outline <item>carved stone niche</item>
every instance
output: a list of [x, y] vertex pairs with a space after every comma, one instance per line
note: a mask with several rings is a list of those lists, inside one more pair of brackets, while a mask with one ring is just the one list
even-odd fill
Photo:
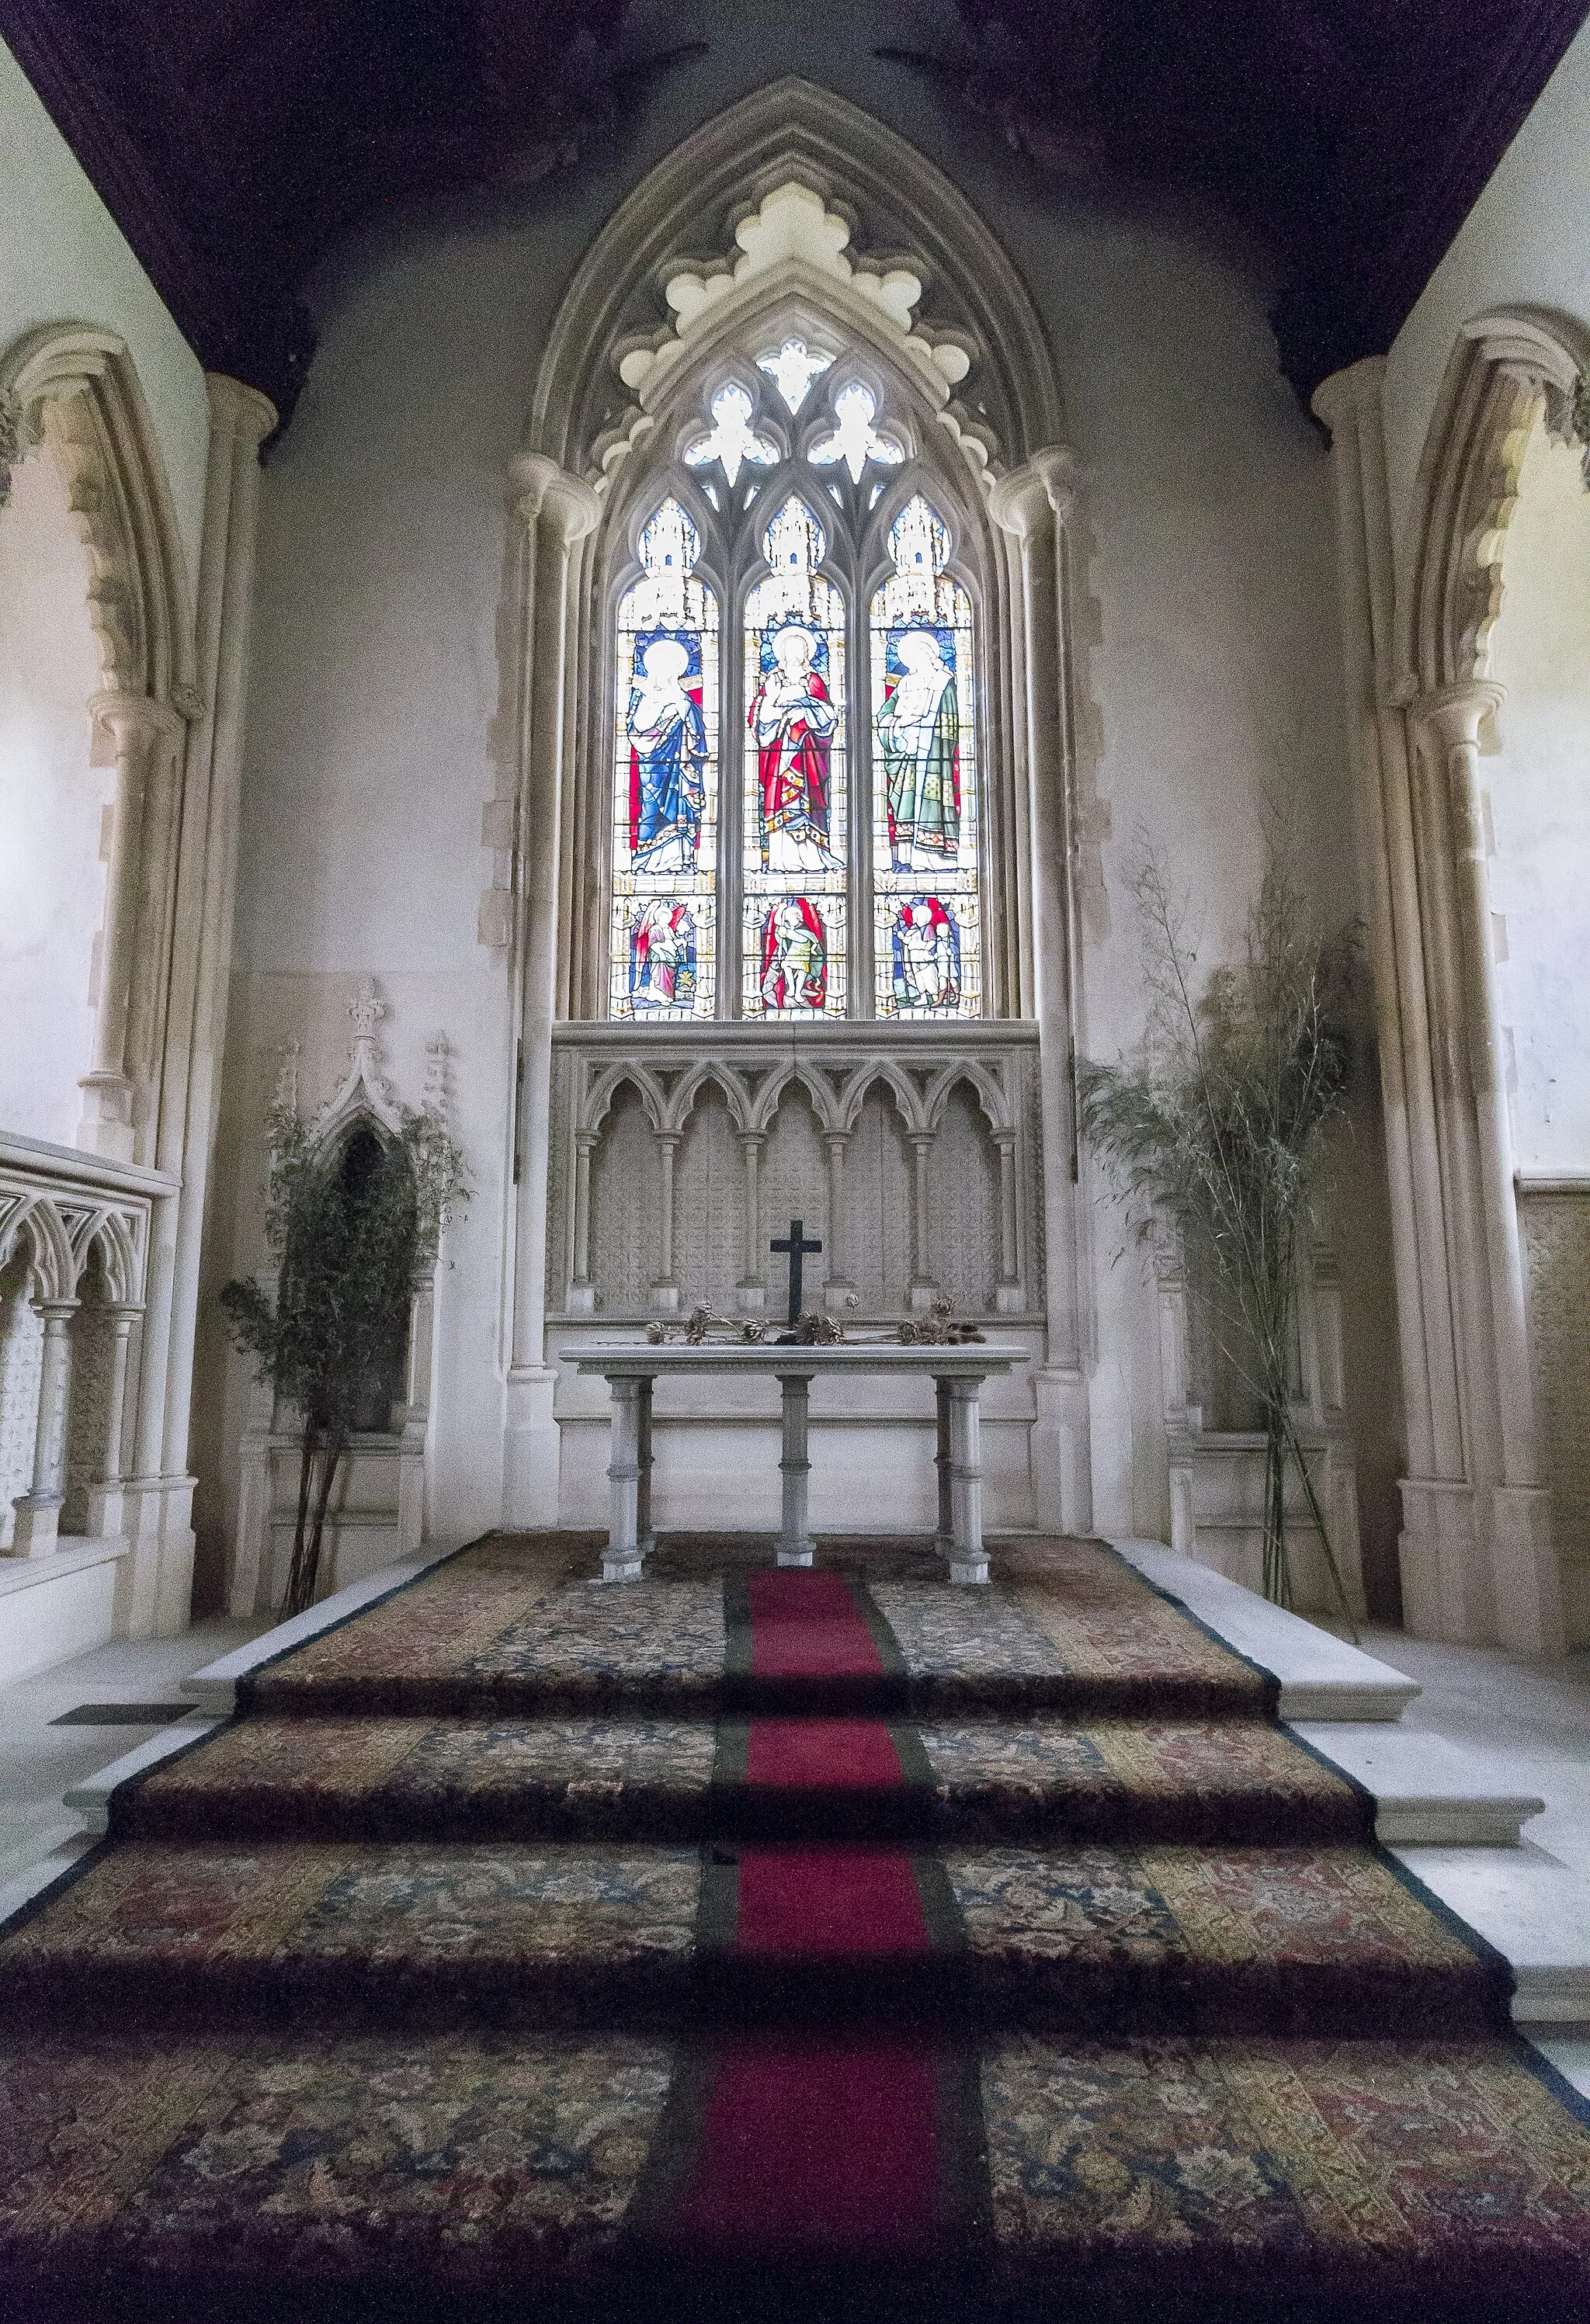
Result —
[[[323, 1595], [420, 1546], [425, 1535], [426, 1477], [430, 1421], [435, 1296], [434, 1269], [414, 1292], [404, 1347], [393, 1351], [393, 1396], [389, 1410], [353, 1432], [335, 1507], [328, 1514], [321, 1579]], [[278, 1408], [269, 1390], [256, 1381], [251, 1386], [241, 1447], [237, 1540], [227, 1599], [232, 1612], [266, 1610], [278, 1601], [285, 1584], [295, 1517], [300, 1439], [294, 1415]], [[310, 1137], [323, 1151], [345, 1150], [361, 1135], [391, 1136], [402, 1125], [403, 1107], [384, 1068], [378, 1028], [387, 1012], [373, 979], [365, 978], [347, 1010], [355, 1029], [346, 1079], [314, 1118]], [[446, 1122], [449, 1045], [439, 1033], [428, 1042], [421, 1104]], [[297, 1107], [298, 1049], [295, 1043], [285, 1049], [277, 1098]]]
[[1013, 1024], [912, 1028], [914, 1038], [864, 1024], [831, 1029], [794, 1054], [786, 1032], [718, 1024], [638, 1037], [632, 1028], [569, 1027], [557, 1038], [548, 1254], [548, 1309], [556, 1323], [587, 1317], [632, 1323], [707, 1302], [724, 1314], [777, 1314], [782, 1304], [784, 1276], [768, 1244], [796, 1216], [824, 1248], [809, 1269], [807, 1301], [859, 1323], [889, 1323], [948, 1296], [962, 1316], [1037, 1315], [1042, 1304], [1038, 1217], [1041, 1176], [1030, 1095], [1037, 1067], [1036, 1028]]

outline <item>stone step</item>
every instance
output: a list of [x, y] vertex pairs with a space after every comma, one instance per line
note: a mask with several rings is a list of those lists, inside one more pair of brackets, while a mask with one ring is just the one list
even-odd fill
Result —
[[1185, 1607], [1206, 1629], [1280, 1682], [1279, 1716], [1292, 1721], [1395, 1721], [1421, 1691], [1418, 1683], [1321, 1628], [1272, 1603], [1213, 1569], [1158, 1542], [1123, 1537], [1111, 1540], [1110, 1546], [1150, 1582]]
[[[1289, 2318], [1569, 2324], [1590, 2306], [1585, 2131], [1515, 2047], [1493, 2040], [1348, 2041], [995, 2036], [974, 2047], [874, 2047], [860, 2060], [843, 2038], [790, 2050], [754, 2033], [711, 2046], [630, 2034], [370, 2026], [344, 2031], [296, 2026], [29, 2033], [0, 2052], [0, 2113], [9, 2127], [0, 2203], [0, 2306], [30, 2324], [243, 2317], [254, 2324], [478, 2324], [526, 2316], [650, 2324], [787, 2324], [820, 2316], [824, 2324], [1051, 2324], [1055, 2317], [1149, 2318], [1166, 2324], [1268, 2324]], [[753, 2179], [744, 2216], [704, 2134], [714, 2091], [794, 2063], [807, 2098], [796, 2139], [807, 2200], [759, 2219]], [[932, 2077], [944, 2167], [918, 2231], [880, 2246], [874, 2187], [855, 2091], [903, 2081]], [[690, 2200], [706, 2185], [730, 2214], [715, 2241]], [[776, 2122], [756, 2162], [777, 2163]]]
[[950, 2021], [1160, 2033], [1424, 2034], [1505, 2026], [1509, 1980], [1500, 1959], [1474, 1945], [1385, 1859], [1362, 1848], [948, 1847], [936, 1850], [557, 1843], [173, 1845], [140, 1840], [111, 1848], [0, 1941], [0, 1976], [14, 2015], [137, 2023], [146, 2014], [276, 2016], [310, 2008], [448, 2009], [513, 2023], [666, 2024], [694, 2019], [947, 2016]]
[[917, 1728], [863, 1721], [735, 1722], [566, 1720], [485, 1722], [257, 1718], [242, 1720], [193, 1752], [208, 1722], [188, 1720], [171, 1731], [163, 1760], [155, 1738], [69, 1795], [99, 1829], [149, 1838], [419, 1838], [898, 1839], [1090, 1837], [1106, 1839], [1308, 1842], [1368, 1837], [1369, 1807], [1359, 1791], [1268, 1722], [984, 1722]]
[[1443, 1903], [1506, 1957], [1516, 1982], [1511, 2010], [1516, 2023], [1534, 2026], [1590, 2024], [1590, 1881], [1540, 1849], [1527, 1845], [1506, 1852], [1464, 1847], [1399, 1847], [1393, 1853]]
[[1376, 1837], [1386, 1846], [1511, 1848], [1518, 1843], [1522, 1824], [1544, 1811], [1544, 1799], [1498, 1784], [1479, 1758], [1444, 1738], [1412, 1729], [1330, 1722], [1296, 1721], [1292, 1731], [1374, 1797]]

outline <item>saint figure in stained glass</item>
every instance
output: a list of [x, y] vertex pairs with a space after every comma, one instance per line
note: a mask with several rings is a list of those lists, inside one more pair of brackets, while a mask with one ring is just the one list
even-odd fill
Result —
[[915, 897], [903, 901], [894, 913], [892, 936], [892, 990], [896, 1008], [901, 1011], [954, 1011], [959, 1008], [961, 987], [960, 933], [954, 912], [938, 897]]
[[827, 936], [821, 915], [810, 899], [800, 897], [783, 899], [770, 908], [763, 919], [760, 992], [764, 1010], [773, 1014], [799, 1010], [823, 1010], [827, 999]]
[[634, 673], [626, 722], [630, 750], [630, 842], [635, 872], [652, 875], [696, 871], [705, 802], [704, 771], [709, 751], [703, 707], [700, 639], [696, 633], [671, 632], [637, 633], [633, 650]]
[[823, 872], [835, 866], [829, 845], [831, 803], [829, 752], [838, 715], [827, 686], [827, 640], [801, 623], [787, 622], [763, 632], [761, 658], [763, 678], [750, 707], [749, 723], [755, 739], [759, 772], [761, 852], [763, 869], [773, 872]]
[[693, 1009], [696, 996], [697, 951], [695, 918], [688, 903], [676, 899], [658, 898], [643, 904], [635, 914], [630, 936], [629, 997], [632, 1009], [637, 1012], [654, 1010], [684, 1012]]
[[958, 854], [961, 813], [958, 703], [955, 673], [954, 630], [914, 627], [888, 632], [885, 651], [885, 693], [874, 722], [883, 762], [891, 864], [896, 872], [953, 865]]

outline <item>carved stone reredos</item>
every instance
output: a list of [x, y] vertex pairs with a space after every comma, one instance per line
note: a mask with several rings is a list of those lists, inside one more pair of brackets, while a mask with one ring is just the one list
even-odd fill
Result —
[[830, 93], [795, 78], [757, 92], [690, 136], [630, 195], [590, 248], [563, 301], [541, 371], [525, 445], [604, 491], [681, 382], [711, 356], [788, 322], [826, 318], [826, 336], [845, 335], [893, 360], [985, 485], [1065, 433], [1048, 340], [1023, 283], [989, 227], [943, 172], [895, 133]]

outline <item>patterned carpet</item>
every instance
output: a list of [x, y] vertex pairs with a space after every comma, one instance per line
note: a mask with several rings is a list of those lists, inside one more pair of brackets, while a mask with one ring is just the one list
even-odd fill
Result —
[[841, 1545], [817, 1575], [768, 1575], [732, 1544], [670, 1548], [642, 1585], [596, 1588], [592, 1545], [571, 1537], [488, 1541], [256, 1675], [234, 1724], [116, 1795], [109, 1841], [0, 1939], [0, 2312], [22, 2324], [216, 2319], [746, 2324], [766, 2318], [1183, 2324], [1590, 2315], [1590, 2118], [1509, 2028], [1506, 1967], [1373, 1846], [1370, 1803], [1274, 1721], [1275, 1686], [1096, 1545], [1026, 1543], [1000, 1558], [993, 1590], [957, 1592], [912, 1548]]

